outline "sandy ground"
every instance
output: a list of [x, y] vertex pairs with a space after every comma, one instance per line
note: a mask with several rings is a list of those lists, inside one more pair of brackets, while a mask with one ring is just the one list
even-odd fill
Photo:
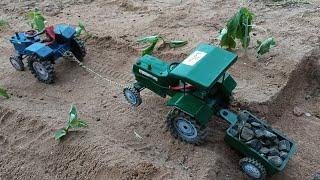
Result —
[[[219, 29], [223, 28], [228, 18], [241, 6], [249, 7], [256, 15], [255, 24], [265, 28], [279, 43], [268, 55], [257, 59], [254, 48], [249, 48], [247, 52], [236, 50], [240, 60], [229, 70], [238, 82], [233, 109], [249, 109], [266, 120], [275, 127], [283, 131], [297, 143], [297, 152], [284, 171], [273, 176], [269, 179], [311, 179], [314, 173], [320, 171], [320, 51], [319, 46], [320, 2], [314, 0], [308, 4], [285, 6], [274, 6], [273, 1], [252, 1], [248, 2], [225, 0], [216, 1], [198, 0], [135, 1], [131, 0], [84, 0], [80, 1], [66, 0], [53, 1], [17, 0], [1, 0], [0, 5], [0, 19], [7, 19], [12, 27], [0, 27], [0, 86], [6, 87], [12, 96], [9, 100], [0, 99], [0, 179], [230, 179], [245, 179], [237, 163], [242, 156], [228, 146], [223, 139], [224, 133], [228, 125], [218, 118], [213, 118], [207, 144], [200, 146], [193, 146], [174, 140], [164, 126], [165, 117], [170, 108], [165, 106], [166, 99], [162, 99], [147, 90], [142, 93], [143, 103], [139, 108], [131, 108], [125, 101], [122, 95], [122, 88], [97, 78], [90, 74], [73, 62], [64, 61], [56, 66], [56, 84], [46, 85], [38, 82], [29, 71], [17, 72], [11, 66], [8, 59], [14, 52], [8, 40], [14, 32], [28, 29], [26, 12], [36, 7], [44, 11], [49, 24], [66, 23], [76, 25], [78, 20], [84, 21], [88, 30], [98, 36], [94, 39], [89, 39], [86, 43], [88, 54], [83, 63], [105, 77], [121, 84], [132, 83], [131, 65], [139, 55], [139, 47], [135, 42], [138, 37], [160, 33], [170, 39], [181, 39], [188, 40], [189, 44], [183, 48], [156, 52], [157, 56], [167, 61], [183, 60], [199, 42], [217, 43], [216, 37]], [[81, 118], [89, 121], [89, 127], [72, 133], [60, 143], [52, 138], [54, 131], [65, 124], [68, 110], [73, 103], [77, 105]], [[304, 116], [298, 117], [293, 115], [294, 106], [311, 113], [311, 117]], [[263, 39], [267, 35], [262, 31], [256, 31], [256, 35], [252, 40], [252, 47], [257, 39]], [[142, 136], [141, 140], [136, 138], [134, 132]]]

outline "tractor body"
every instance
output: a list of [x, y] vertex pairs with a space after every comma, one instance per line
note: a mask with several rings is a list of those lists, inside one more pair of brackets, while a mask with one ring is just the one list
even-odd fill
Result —
[[20, 71], [24, 70], [23, 60], [27, 59], [28, 64], [29, 68], [34, 75], [41, 81], [45, 83], [49, 84], [54, 82], [54, 76], [53, 65], [59, 61], [61, 57], [68, 57], [73, 54], [81, 62], [86, 53], [84, 45], [81, 41], [75, 38], [76, 31], [73, 27], [66, 25], [57, 25], [45, 28], [44, 32], [39, 32], [32, 30], [24, 32], [16, 33], [11, 37], [10, 41], [13, 45], [16, 51], [14, 56], [10, 57], [10, 61], [14, 68]]
[[[232, 92], [236, 85], [236, 83], [229, 73], [226, 72], [229, 68], [237, 59], [236, 55], [221, 48], [205, 44], [200, 44], [185, 60], [180, 63], [168, 63], [149, 55], [142, 56], [133, 66], [133, 74], [135, 75], [136, 81], [133, 86], [124, 90], [125, 97], [132, 105], [137, 106], [141, 103], [139, 92], [145, 88], [149, 89], [163, 98], [167, 96], [171, 97], [166, 105], [173, 107], [175, 113], [183, 113], [183, 116], [195, 122], [200, 128], [205, 128], [213, 115], [216, 115], [221, 108], [225, 108], [229, 103]], [[185, 139], [182, 135], [182, 139], [191, 143], [199, 143], [197, 138]], [[190, 122], [180, 121], [181, 128], [185, 127], [188, 132], [188, 128], [185, 126]], [[179, 122], [174, 122], [173, 123], [173, 128], [179, 128]], [[192, 130], [194, 124], [189, 124]], [[183, 134], [187, 132], [179, 132]]]

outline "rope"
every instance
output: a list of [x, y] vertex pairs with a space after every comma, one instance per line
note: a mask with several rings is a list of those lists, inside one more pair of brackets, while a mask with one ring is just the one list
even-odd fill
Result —
[[[71, 60], [78, 63], [80, 67], [84, 68], [86, 70], [90, 73], [94, 74], [96, 78], [97, 77], [98, 77], [103, 80], [109, 84], [114, 85], [119, 88], [123, 89], [123, 88], [127, 87], [126, 85], [122, 84], [119, 83], [104, 77], [98, 73], [86, 66], [84, 64], [74, 57], [73, 56]], [[95, 77], [94, 79], [96, 79]]]

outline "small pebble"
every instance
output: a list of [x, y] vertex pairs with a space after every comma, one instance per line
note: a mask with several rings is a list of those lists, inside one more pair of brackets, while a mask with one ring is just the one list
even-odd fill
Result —
[[270, 156], [269, 155], [268, 160], [276, 166], [278, 166], [278, 167], [282, 165], [283, 161], [279, 156]]
[[250, 129], [246, 127], [243, 127], [241, 132], [241, 136], [244, 140], [248, 141], [252, 139], [253, 139], [254, 135], [254, 132]]
[[305, 116], [309, 117], [313, 116], [309, 113], [305, 113]]

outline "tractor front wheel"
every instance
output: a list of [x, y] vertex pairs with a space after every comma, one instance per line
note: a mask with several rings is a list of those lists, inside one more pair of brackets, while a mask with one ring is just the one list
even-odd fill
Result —
[[123, 92], [126, 99], [131, 105], [136, 107], [140, 105], [142, 102], [142, 100], [140, 96], [140, 93], [135, 87], [131, 86], [133, 87], [128, 87], [124, 88]]
[[199, 125], [194, 118], [185, 113], [178, 109], [174, 108], [168, 113], [167, 118], [166, 124], [168, 129], [174, 137], [191, 144], [199, 145], [204, 143], [205, 139], [208, 134], [208, 127], [206, 126]]
[[51, 62], [46, 60], [40, 60], [42, 59], [35, 55], [34, 55], [30, 57], [28, 61], [28, 65], [31, 72], [39, 81], [47, 84], [51, 84], [54, 83], [54, 70], [53, 66]]
[[246, 157], [246, 158], [241, 159], [239, 163], [241, 167], [243, 172], [248, 175], [251, 179], [258, 180], [264, 180], [266, 177], [266, 170], [264, 166], [259, 162], [256, 160], [255, 159]]
[[19, 71], [23, 71], [24, 69], [24, 64], [21, 59], [17, 58], [19, 57], [13, 56], [15, 57], [10, 57], [10, 62], [13, 67], [17, 70]]

